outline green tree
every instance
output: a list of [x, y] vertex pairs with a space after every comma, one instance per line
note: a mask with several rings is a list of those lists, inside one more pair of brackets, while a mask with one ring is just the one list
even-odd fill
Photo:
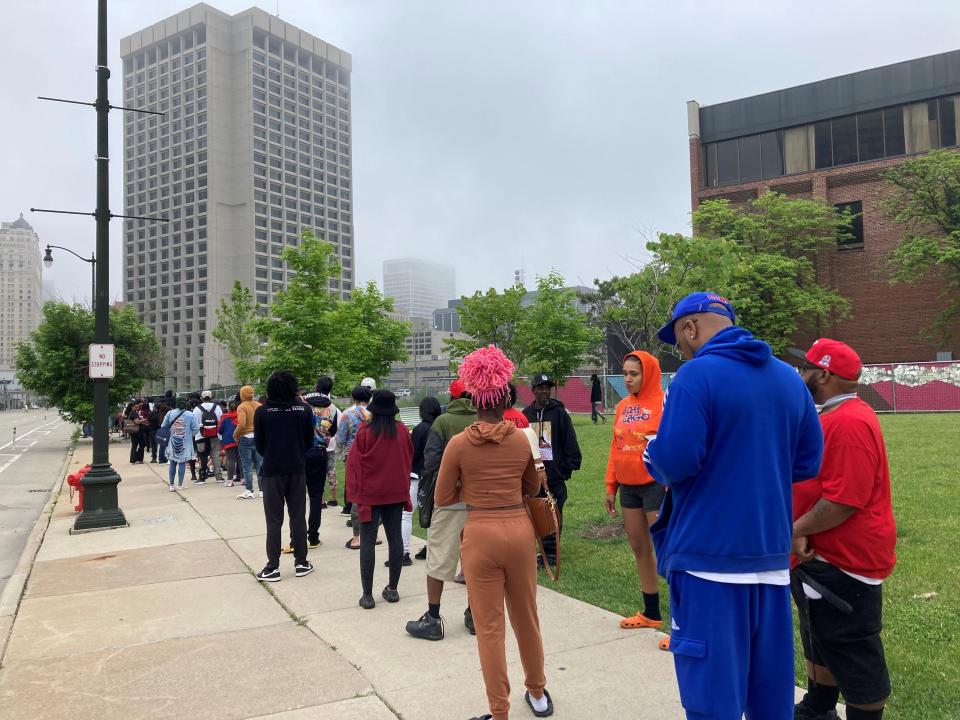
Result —
[[884, 208], [889, 217], [904, 228], [904, 236], [888, 257], [891, 284], [910, 283], [927, 280], [933, 275], [938, 275], [942, 282], [942, 300], [944, 304], [926, 333], [937, 340], [949, 341], [951, 322], [960, 311], [960, 153], [948, 150], [938, 150], [905, 161], [887, 171], [884, 176], [892, 191], [884, 202]]
[[735, 303], [739, 323], [770, 344], [776, 354], [783, 354], [792, 343], [792, 338], [803, 328], [817, 329], [849, 314], [849, 302], [834, 289], [818, 283], [815, 262], [816, 252], [836, 247], [837, 239], [850, 234], [851, 218], [850, 214], [838, 214], [832, 206], [816, 200], [792, 199], [772, 191], [748, 203], [747, 207], [737, 208], [724, 199], [704, 202], [693, 214], [693, 225], [696, 236], [731, 243], [739, 260], [727, 287], [715, 287], [707, 279], [701, 289], [713, 289], [726, 295]]
[[341, 300], [338, 292], [330, 290], [329, 281], [340, 273], [330, 244], [317, 238], [309, 231], [304, 231], [300, 247], [286, 249], [283, 258], [293, 275], [286, 289], [276, 295], [266, 317], [258, 317], [253, 323], [253, 331], [265, 341], [254, 375], [262, 381], [275, 369], [291, 370], [303, 384], [307, 385], [320, 374], [331, 374], [336, 380], [335, 392], [346, 393], [365, 375], [381, 381], [389, 371], [390, 362], [406, 359], [404, 340], [409, 331], [409, 325], [388, 317], [393, 308], [392, 301], [383, 297], [373, 283], [353, 291], [350, 300]]
[[[46, 302], [43, 308], [43, 320], [27, 341], [17, 347], [15, 356], [16, 376], [23, 387], [47, 398], [67, 421], [77, 423], [91, 420], [93, 416], [93, 382], [88, 376], [88, 349], [94, 338], [94, 317], [90, 310], [79, 305], [71, 305], [61, 302]], [[112, 406], [123, 403], [131, 396], [140, 392], [146, 381], [161, 379], [163, 371], [163, 358], [157, 338], [139, 319], [130, 305], [111, 309], [109, 313], [109, 339], [115, 346], [115, 376], [109, 384], [109, 400]]]
[[405, 339], [410, 332], [411, 327], [409, 323], [396, 320], [389, 316], [394, 309], [392, 300], [383, 296], [375, 283], [369, 281], [367, 285], [354, 289], [349, 300], [340, 302], [331, 314], [331, 321], [338, 339], [330, 369], [335, 380], [335, 392], [347, 396], [356, 383], [365, 376], [372, 377], [380, 383], [389, 373], [391, 363], [406, 360]]
[[564, 278], [554, 271], [545, 276], [538, 277], [536, 294], [533, 303], [523, 309], [515, 334], [515, 344], [522, 348], [522, 359], [517, 362], [520, 372], [528, 375], [538, 372], [546, 372], [562, 383], [568, 375], [582, 365], [584, 359], [599, 340], [600, 333], [590, 325], [588, 315], [577, 308], [577, 292], [564, 287]]
[[452, 358], [461, 358], [475, 349], [492, 344], [498, 347], [519, 366], [525, 361], [526, 349], [518, 339], [517, 335], [524, 309], [522, 301], [527, 291], [521, 286], [515, 286], [500, 292], [490, 287], [486, 293], [476, 292], [471, 296], [461, 298], [461, 304], [458, 309], [460, 320], [460, 331], [469, 336], [469, 339], [445, 339], [445, 344], [450, 350]]
[[212, 332], [213, 336], [229, 353], [233, 362], [235, 375], [238, 382], [246, 384], [253, 380], [254, 361], [258, 351], [258, 337], [255, 330], [255, 321], [257, 317], [257, 307], [250, 289], [235, 280], [228, 303], [225, 299], [221, 299], [220, 306], [216, 310], [217, 325]]

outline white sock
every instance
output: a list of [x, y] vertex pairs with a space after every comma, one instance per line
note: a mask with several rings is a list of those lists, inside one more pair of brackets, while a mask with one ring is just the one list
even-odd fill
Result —
[[531, 693], [530, 698], [532, 706], [537, 712], [541, 712], [545, 711], [548, 707], [548, 702], [546, 694], [543, 694], [539, 699], [535, 698]]

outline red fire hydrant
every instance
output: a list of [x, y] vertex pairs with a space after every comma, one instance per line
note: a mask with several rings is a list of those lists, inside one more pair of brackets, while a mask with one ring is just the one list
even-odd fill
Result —
[[70, 490], [70, 498], [72, 501], [75, 491], [78, 495], [78, 503], [75, 507], [75, 512], [80, 512], [83, 507], [84, 488], [81, 482], [83, 477], [90, 469], [90, 465], [88, 464], [81, 468], [78, 472], [68, 475], [67, 480]]

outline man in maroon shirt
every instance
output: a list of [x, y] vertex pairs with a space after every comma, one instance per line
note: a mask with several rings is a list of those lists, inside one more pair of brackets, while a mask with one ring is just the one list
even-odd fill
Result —
[[792, 549], [796, 564], [791, 574], [791, 588], [798, 610], [809, 680], [807, 693], [795, 710], [795, 718], [806, 720], [834, 720], [840, 691], [845, 696], [848, 720], [879, 720], [891, 688], [881, 639], [882, 581], [892, 572], [895, 562], [896, 527], [892, 510], [889, 468], [882, 433], [874, 410], [855, 395], [862, 367], [857, 352], [842, 342], [821, 337], [806, 353], [796, 352], [803, 359], [799, 371], [818, 406], [824, 437], [824, 453], [819, 476], [793, 485], [794, 538]]

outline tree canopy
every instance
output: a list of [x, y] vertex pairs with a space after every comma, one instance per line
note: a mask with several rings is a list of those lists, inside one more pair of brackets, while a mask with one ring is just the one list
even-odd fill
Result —
[[[16, 376], [23, 387], [48, 399], [66, 420], [77, 423], [89, 421], [93, 418], [93, 382], [88, 376], [88, 349], [94, 338], [94, 316], [90, 309], [77, 305], [51, 301], [44, 304], [42, 321], [26, 342], [18, 345], [15, 356]], [[142, 390], [145, 381], [162, 379], [163, 359], [157, 338], [139, 319], [130, 305], [109, 309], [109, 339], [115, 346], [115, 376], [109, 383], [109, 400], [112, 405], [121, 404]]]
[[818, 284], [814, 260], [818, 249], [833, 245], [850, 230], [851, 219], [848, 214], [837, 214], [833, 207], [815, 200], [793, 199], [771, 191], [739, 208], [726, 200], [705, 200], [693, 214], [694, 237], [664, 233], [645, 245], [652, 259], [635, 273], [598, 282], [598, 293], [592, 300], [591, 316], [593, 323], [625, 347], [646, 349], [662, 357], [678, 354], [675, 348], [662, 346], [655, 333], [669, 319], [672, 306], [689, 292], [711, 290], [730, 298], [738, 312], [738, 322], [769, 343], [777, 354], [783, 354], [799, 330], [848, 315], [850, 303], [835, 290]]
[[257, 307], [250, 289], [235, 281], [229, 301], [221, 299], [220, 305], [216, 310], [217, 324], [212, 333], [214, 338], [228, 351], [234, 364], [234, 371], [237, 381], [243, 384], [249, 383], [253, 378], [249, 375], [251, 364], [257, 355], [258, 339], [254, 325], [257, 315]]
[[884, 176], [892, 191], [883, 203], [889, 217], [904, 229], [904, 236], [888, 258], [892, 284], [916, 282], [929, 279], [931, 273], [938, 275], [943, 284], [942, 295], [943, 305], [931, 326], [924, 330], [938, 340], [949, 340], [951, 322], [960, 311], [960, 152], [945, 150], [937, 150], [905, 161], [887, 171]]
[[381, 381], [388, 373], [390, 363], [406, 359], [404, 340], [409, 330], [409, 324], [391, 318], [392, 300], [384, 297], [373, 283], [354, 289], [349, 300], [341, 300], [338, 292], [330, 288], [329, 281], [339, 273], [330, 244], [305, 231], [300, 246], [286, 250], [282, 258], [294, 273], [286, 289], [275, 296], [266, 316], [255, 319], [251, 325], [257, 336], [264, 339], [259, 361], [246, 366], [250, 376], [264, 381], [273, 370], [284, 369], [292, 371], [304, 386], [309, 386], [319, 374], [328, 374], [335, 378], [335, 393], [346, 394], [366, 375]]

